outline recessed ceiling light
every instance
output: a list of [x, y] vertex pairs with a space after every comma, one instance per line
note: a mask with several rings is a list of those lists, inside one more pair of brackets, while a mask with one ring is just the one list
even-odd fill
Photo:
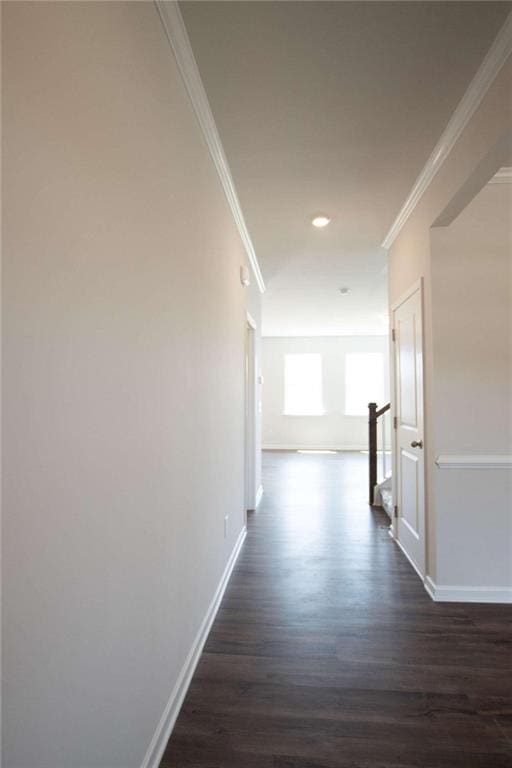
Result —
[[349, 292], [350, 294], [350, 288], [346, 287], [340, 287], [339, 290], [340, 294], [345, 295], [347, 295]]
[[318, 228], [322, 228], [326, 226], [330, 223], [331, 219], [328, 217], [324, 215], [318, 215], [312, 219], [312, 225]]

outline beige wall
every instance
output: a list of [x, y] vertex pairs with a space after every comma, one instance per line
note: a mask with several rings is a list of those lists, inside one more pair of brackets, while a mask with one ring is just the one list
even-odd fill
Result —
[[[13, 768], [136, 768], [143, 758], [243, 524], [243, 380], [246, 295], [238, 279], [245, 252], [152, 2], [5, 4], [3, 22], [3, 493], [4, 767]], [[253, 292], [250, 312], [259, 316], [259, 298]], [[224, 535], [224, 514], [230, 516], [227, 539]]]
[[440, 454], [512, 454], [512, 184], [487, 184], [451, 225], [432, 229], [432, 313], [434, 337], [434, 386], [436, 447]]
[[[488, 184], [449, 227], [432, 229], [431, 261], [432, 267], [432, 303], [434, 376], [433, 383], [433, 412], [436, 453], [440, 455], [512, 455], [512, 184]], [[512, 471], [504, 469], [494, 470], [441, 469], [434, 472], [438, 510], [438, 583], [451, 585], [497, 587], [512, 586]]]
[[[512, 60], [509, 59], [494, 82], [453, 148], [450, 154], [389, 251], [389, 282], [390, 304], [394, 303], [411, 284], [422, 277], [424, 282], [424, 302], [425, 418], [427, 521], [427, 573], [435, 582], [443, 568], [438, 551], [438, 518], [440, 506], [435, 459], [440, 452], [439, 437], [436, 431], [434, 392], [437, 373], [434, 355], [431, 241], [431, 229], [438, 218], [464, 186], [475, 170], [512, 129], [512, 101], [509, 96], [512, 83]], [[480, 575], [467, 567], [465, 575], [465, 583], [478, 582]], [[451, 428], [452, 434], [457, 435], [456, 423]], [[455, 549], [451, 547], [449, 556], [447, 552], [444, 557], [452, 556]], [[463, 444], [459, 449], [453, 453], [463, 453]], [[454, 296], [458, 288], [453, 285]], [[499, 165], [499, 153], [495, 160]], [[501, 495], [501, 503], [507, 503]], [[489, 484], [493, 480], [489, 474]]]
[[[253, 399], [254, 413], [253, 417], [254, 431], [254, 499], [248, 500], [249, 508], [255, 508], [259, 498], [259, 493], [262, 488], [262, 457], [261, 453], [262, 439], [262, 387], [261, 383], [262, 363], [262, 339], [261, 335], [262, 321], [262, 295], [256, 282], [254, 275], [251, 270], [250, 275], [250, 284], [245, 290], [246, 297], [245, 302], [250, 321], [256, 325], [253, 336], [254, 344], [254, 370]], [[253, 494], [249, 492], [251, 498]]]

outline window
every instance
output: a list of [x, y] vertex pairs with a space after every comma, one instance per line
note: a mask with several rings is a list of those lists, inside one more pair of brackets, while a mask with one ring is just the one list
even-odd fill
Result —
[[375, 402], [381, 407], [384, 403], [385, 394], [384, 381], [384, 357], [382, 353], [348, 353], [345, 359], [345, 415], [368, 415], [368, 403]]
[[322, 388], [322, 359], [320, 354], [285, 354], [285, 404], [284, 411], [285, 415], [324, 415]]

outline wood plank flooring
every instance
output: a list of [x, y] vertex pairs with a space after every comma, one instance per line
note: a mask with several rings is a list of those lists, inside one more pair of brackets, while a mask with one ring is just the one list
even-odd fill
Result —
[[359, 454], [303, 455], [292, 453], [264, 454], [264, 498], [259, 510], [251, 515], [247, 538], [160, 767], [174, 768], [512, 768], [512, 606], [432, 603], [412, 568], [387, 533], [388, 519], [383, 513], [369, 510], [365, 500], [367, 457]]

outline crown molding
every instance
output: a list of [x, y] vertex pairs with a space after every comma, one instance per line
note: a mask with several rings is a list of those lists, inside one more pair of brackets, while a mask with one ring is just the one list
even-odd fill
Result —
[[508, 16], [457, 107], [410, 192], [399, 213], [382, 243], [382, 248], [389, 249], [393, 243], [452, 149], [464, 129], [468, 123], [512, 51], [512, 12]]
[[435, 461], [436, 465], [441, 469], [512, 469], [512, 455], [439, 455]]
[[233, 180], [214, 119], [178, 4], [175, 0], [154, 0], [168, 41], [175, 57], [178, 67], [212, 158], [245, 249], [261, 293], [265, 291], [265, 285], [256, 255], [243, 215]]
[[503, 167], [489, 180], [489, 184], [508, 184], [512, 183], [512, 167]]

